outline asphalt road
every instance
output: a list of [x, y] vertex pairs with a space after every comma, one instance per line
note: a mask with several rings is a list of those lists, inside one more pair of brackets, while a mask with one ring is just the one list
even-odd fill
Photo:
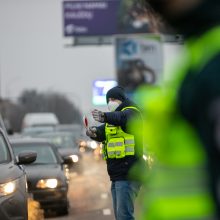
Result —
[[112, 204], [110, 192], [110, 183], [109, 178], [107, 174], [105, 161], [100, 160], [98, 161], [94, 159], [93, 155], [89, 153], [85, 153], [83, 157], [83, 173], [81, 174], [72, 173], [71, 176], [69, 192], [69, 197], [70, 205], [69, 214], [65, 216], [55, 216], [55, 213], [49, 213], [46, 219], [51, 220], [110, 220], [114, 220], [114, 216], [112, 208]]

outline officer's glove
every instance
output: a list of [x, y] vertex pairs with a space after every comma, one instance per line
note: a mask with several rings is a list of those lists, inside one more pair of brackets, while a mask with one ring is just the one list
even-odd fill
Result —
[[86, 131], [86, 135], [92, 138], [93, 138], [97, 137], [97, 133], [96, 135], [97, 130], [96, 127], [89, 127]]
[[95, 108], [92, 112], [92, 117], [93, 115], [94, 120], [102, 123], [105, 122], [105, 117], [104, 112], [100, 111], [96, 109]]

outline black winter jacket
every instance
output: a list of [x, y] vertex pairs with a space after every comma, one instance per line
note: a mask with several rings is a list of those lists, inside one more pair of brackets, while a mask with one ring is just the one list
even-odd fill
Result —
[[[179, 93], [178, 101], [179, 105], [179, 109], [185, 119], [187, 119], [196, 130], [203, 144], [206, 154], [208, 162], [208, 172], [210, 176], [209, 180], [210, 188], [213, 194], [217, 208], [218, 216], [216, 219], [220, 219], [220, 200], [219, 191], [220, 169], [220, 52], [217, 53], [202, 69], [196, 70], [192, 68], [188, 73], [182, 83]], [[176, 26], [186, 38], [196, 39], [214, 27], [220, 26], [220, 0], [205, 0], [200, 2], [198, 7], [191, 11], [176, 24]]]
[[207, 155], [208, 161], [208, 169], [209, 169], [211, 189], [215, 200], [217, 205], [219, 219], [220, 217], [220, 200], [218, 191], [220, 175], [220, 54], [219, 54], [211, 60], [200, 72], [196, 72], [192, 71], [188, 73], [183, 82], [181, 88], [179, 92], [179, 108], [183, 116], [194, 126], [198, 133], [202, 141]]
[[[138, 140], [136, 136], [135, 137], [135, 155], [133, 156], [126, 156], [125, 158], [119, 159], [108, 159], [106, 160], [107, 164], [107, 170], [110, 177], [110, 180], [113, 181], [128, 180], [129, 171], [135, 163], [139, 161], [139, 159], [142, 159], [143, 151], [143, 143]], [[130, 106], [136, 106], [128, 99], [127, 99], [113, 112], [106, 112], [105, 115], [105, 119], [107, 123], [118, 126], [121, 126], [122, 130], [127, 133], [133, 134], [133, 132], [129, 130], [128, 126], [127, 126], [129, 121], [134, 117], [138, 117], [140, 120], [141, 116], [141, 113], [136, 110], [132, 109], [128, 109], [121, 111], [124, 108]], [[97, 128], [97, 138], [92, 138], [97, 141], [102, 142], [106, 139], [105, 134], [105, 124], [102, 125], [95, 128]]]

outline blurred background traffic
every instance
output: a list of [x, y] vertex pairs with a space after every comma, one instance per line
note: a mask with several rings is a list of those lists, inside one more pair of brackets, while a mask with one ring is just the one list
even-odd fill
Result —
[[[27, 193], [23, 206], [30, 210], [28, 219], [56, 218], [61, 219], [114, 219], [109, 192], [109, 180], [106, 174], [106, 168], [101, 155], [101, 144], [86, 137], [83, 122], [83, 116], [87, 116], [89, 125], [97, 124], [91, 117], [91, 109], [97, 108], [107, 111], [105, 96], [109, 89], [118, 84], [123, 86], [128, 96], [132, 98], [136, 88], [143, 84], [153, 84], [158, 85], [163, 81], [169, 78], [169, 67], [182, 45], [182, 37], [173, 33], [171, 29], [157, 16], [148, 7], [144, 7], [141, 0], [70, 1], [54, 0], [41, 1], [37, 0], [0, 0], [0, 119], [3, 139], [7, 141], [4, 148], [9, 150], [12, 155], [0, 162], [0, 166], [6, 162], [12, 163], [16, 166], [21, 167], [27, 179]], [[9, 171], [6, 178], [0, 178], [0, 184], [5, 184], [15, 179]], [[144, 158], [151, 168], [153, 161], [152, 154], [145, 152]], [[27, 213], [14, 213], [14, 217], [19, 216], [23, 219], [27, 219]], [[1, 219], [12, 219], [4, 209], [4, 214]], [[24, 157], [33, 159], [25, 162]], [[34, 161], [34, 151], [37, 155]], [[8, 194], [14, 194], [13, 190]]]

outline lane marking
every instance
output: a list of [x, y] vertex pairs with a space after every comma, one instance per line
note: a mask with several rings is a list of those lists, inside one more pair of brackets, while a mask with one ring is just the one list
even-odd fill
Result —
[[109, 209], [103, 209], [103, 215], [111, 215], [111, 210]]

